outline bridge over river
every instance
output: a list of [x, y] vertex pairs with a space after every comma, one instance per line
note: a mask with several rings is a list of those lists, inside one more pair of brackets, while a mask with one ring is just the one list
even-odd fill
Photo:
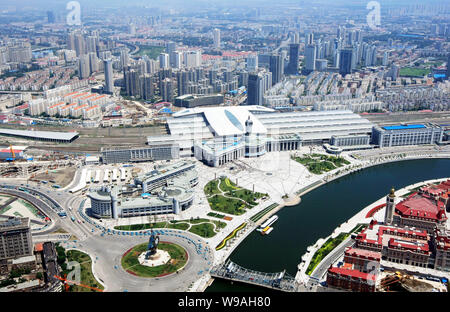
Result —
[[277, 273], [270, 273], [260, 272], [244, 268], [232, 262], [231, 260], [227, 260], [227, 261], [214, 267], [210, 270], [210, 274], [212, 277], [252, 284], [286, 292], [294, 292], [299, 291], [299, 286], [294, 277], [291, 276], [285, 271]]

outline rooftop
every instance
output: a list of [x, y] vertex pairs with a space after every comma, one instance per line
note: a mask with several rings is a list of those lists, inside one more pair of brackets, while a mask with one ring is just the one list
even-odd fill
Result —
[[342, 268], [335, 267], [331, 267], [328, 271], [329, 273], [333, 273], [345, 276], [348, 276], [355, 279], [371, 280], [375, 280], [375, 275], [367, 273], [362, 272], [358, 270]]
[[383, 129], [388, 130], [396, 130], [417, 129], [426, 128], [426, 126], [421, 124], [416, 124], [412, 125], [406, 125], [390, 126], [386, 126], [382, 127]]
[[445, 212], [445, 205], [443, 202], [435, 200], [426, 194], [413, 193], [407, 198], [396, 205], [396, 213], [406, 218], [411, 217], [417, 217], [434, 220], [435, 221], [441, 221], [447, 219]]
[[74, 139], [78, 134], [78, 132], [61, 132], [45, 131], [23, 130], [0, 129], [0, 135], [8, 135], [26, 137], [40, 139], [38, 138], [45, 139], [68, 140], [68, 141]]

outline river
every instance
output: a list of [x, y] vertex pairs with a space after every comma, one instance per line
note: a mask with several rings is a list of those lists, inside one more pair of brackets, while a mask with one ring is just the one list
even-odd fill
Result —
[[[424, 159], [420, 160], [410, 160], [384, 164], [368, 168], [358, 172], [350, 174], [321, 186], [302, 196], [301, 203], [295, 206], [282, 208], [277, 214], [280, 219], [273, 225], [274, 229], [269, 235], [263, 236], [255, 230], [235, 249], [230, 258], [233, 262], [250, 269], [267, 272], [279, 272], [285, 270], [292, 276], [296, 275], [298, 265], [307, 247], [315, 243], [318, 239], [327, 237], [340, 225], [348, 220], [359, 211], [388, 193], [391, 188], [399, 189], [412, 184], [427, 180], [450, 177], [450, 159]], [[239, 291], [266, 291], [268, 289], [216, 279], [211, 286], [207, 288], [206, 292]]]

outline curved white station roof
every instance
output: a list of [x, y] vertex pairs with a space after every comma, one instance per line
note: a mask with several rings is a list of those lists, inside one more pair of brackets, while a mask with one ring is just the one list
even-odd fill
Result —
[[258, 133], [263, 134], [267, 133], [267, 128], [250, 112], [271, 112], [275, 111], [267, 107], [257, 106], [228, 106], [226, 107], [202, 107], [186, 109], [173, 114], [173, 118], [178, 118], [198, 114], [202, 114], [210, 126], [218, 136], [241, 135], [245, 133], [245, 123], [248, 118], [253, 122], [252, 133]]

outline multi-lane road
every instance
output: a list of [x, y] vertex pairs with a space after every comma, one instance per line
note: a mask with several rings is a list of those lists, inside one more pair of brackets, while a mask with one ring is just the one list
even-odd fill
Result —
[[191, 284], [207, 273], [213, 261], [213, 255], [207, 243], [196, 235], [182, 231], [166, 229], [160, 237], [161, 241], [173, 242], [181, 246], [187, 251], [189, 259], [185, 267], [177, 273], [158, 278], [144, 278], [132, 275], [124, 270], [121, 265], [121, 260], [124, 253], [134, 246], [148, 240], [148, 236], [138, 236], [111, 234], [106, 231], [97, 223], [92, 220], [86, 222], [79, 209], [85, 198], [60, 190], [51, 190], [36, 184], [21, 185], [8, 183], [12, 186], [24, 187], [50, 196], [66, 212], [67, 217], [61, 218], [54, 209], [44, 201], [26, 192], [11, 189], [0, 190], [21, 197], [31, 202], [44, 212], [52, 221], [52, 225], [46, 230], [32, 235], [40, 241], [50, 233], [60, 228], [75, 236], [76, 240], [61, 240], [62, 246], [68, 249], [77, 249], [89, 254], [93, 260], [93, 271], [95, 276], [105, 287], [106, 291], [186, 291]]

